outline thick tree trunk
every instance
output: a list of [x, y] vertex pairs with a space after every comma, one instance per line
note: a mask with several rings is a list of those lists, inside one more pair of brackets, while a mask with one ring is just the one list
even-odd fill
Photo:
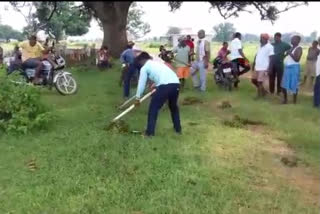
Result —
[[127, 36], [126, 32], [127, 18], [129, 8], [132, 2], [126, 1], [128, 2], [90, 2], [88, 1], [83, 3], [94, 11], [94, 14], [99, 20], [102, 24], [104, 34], [103, 45], [109, 46], [110, 54], [114, 57], [119, 57], [121, 53], [125, 48], [127, 44]]
[[120, 27], [127, 24], [126, 23], [119, 23], [119, 19], [117, 18], [113, 18], [114, 22], [113, 23], [107, 22], [103, 23], [102, 22], [104, 35], [103, 44], [104, 45], [108, 46], [110, 51], [110, 54], [115, 57], [119, 57], [121, 53], [125, 48], [127, 44], [127, 40], [126, 27]]

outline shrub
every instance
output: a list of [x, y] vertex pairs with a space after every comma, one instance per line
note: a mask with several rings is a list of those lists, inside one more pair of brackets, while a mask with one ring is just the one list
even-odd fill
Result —
[[151, 48], [160, 48], [161, 44], [162, 43], [151, 42], [153, 43], [150, 43], [148, 47]]
[[3, 77], [0, 76], [0, 129], [8, 133], [14, 133], [25, 134], [33, 129], [39, 129], [45, 126], [53, 118], [47, 107], [41, 102], [40, 98], [40, 94], [39, 90], [33, 87], [26, 84], [15, 84], [10, 81], [9, 78]]

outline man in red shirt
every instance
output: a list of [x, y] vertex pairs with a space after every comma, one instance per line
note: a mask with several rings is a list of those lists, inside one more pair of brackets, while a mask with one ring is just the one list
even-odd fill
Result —
[[185, 40], [187, 46], [189, 46], [190, 50], [189, 58], [189, 62], [190, 64], [192, 60], [193, 62], [194, 50], [194, 44], [192, 40], [190, 35], [187, 35], [187, 37], [186, 42]]

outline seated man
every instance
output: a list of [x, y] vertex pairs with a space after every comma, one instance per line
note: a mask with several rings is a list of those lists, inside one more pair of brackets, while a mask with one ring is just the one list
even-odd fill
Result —
[[41, 63], [42, 58], [42, 54], [45, 50], [42, 45], [38, 42], [37, 43], [37, 39], [35, 35], [31, 35], [33, 36], [30, 36], [29, 41], [25, 41], [19, 44], [20, 49], [21, 47], [22, 57], [22, 69], [32, 68], [36, 70], [35, 74], [34, 83], [39, 83], [40, 71], [41, 73], [42, 65], [42, 61]]
[[109, 62], [109, 56], [110, 58], [108, 48], [107, 46], [103, 46], [99, 51], [98, 53], [99, 57], [98, 62], [98, 66], [100, 69], [105, 68], [110, 68], [111, 66]]
[[22, 63], [21, 52], [22, 51], [20, 51], [18, 46], [15, 46], [12, 56], [10, 59], [10, 63], [8, 69], [7, 67], [8, 74], [12, 73], [15, 70], [20, 68]]

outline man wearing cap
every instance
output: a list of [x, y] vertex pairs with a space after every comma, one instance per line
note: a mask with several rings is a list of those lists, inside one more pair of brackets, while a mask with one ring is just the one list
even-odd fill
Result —
[[135, 43], [131, 41], [129, 41], [127, 47], [128, 48], [124, 51], [123, 52], [120, 57], [120, 61], [125, 65], [123, 73], [123, 79], [124, 83], [123, 87], [124, 93], [124, 99], [128, 99], [130, 95], [130, 82], [132, 78], [136, 73], [136, 67], [134, 64], [135, 54], [133, 50], [133, 45], [134, 47]]
[[39, 83], [39, 76], [42, 69], [42, 64], [41, 59], [42, 61], [42, 55], [45, 50], [43, 46], [38, 42], [37, 43], [37, 38], [35, 35], [31, 35], [33, 36], [30, 36], [29, 41], [25, 41], [20, 43], [19, 46], [21, 48], [22, 58], [22, 68], [24, 69], [28, 68], [32, 68], [36, 69], [34, 83]]
[[[198, 37], [199, 39], [197, 43], [196, 54], [196, 59], [193, 63], [191, 68], [191, 72], [193, 83], [194, 88], [199, 89], [203, 93], [206, 89], [206, 75], [209, 63], [210, 55], [210, 43], [206, 40], [205, 39], [205, 31], [201, 29], [198, 33]], [[196, 72], [199, 71], [200, 78], [200, 82]]]
[[273, 46], [269, 43], [269, 35], [265, 33], [262, 33], [260, 37], [260, 46], [255, 57], [253, 65], [253, 72], [252, 79], [257, 81], [257, 98], [260, 98], [265, 96], [266, 95], [266, 91], [263, 86], [263, 83], [268, 80], [268, 75], [271, 68], [271, 65], [272, 57], [274, 54], [274, 50]]

